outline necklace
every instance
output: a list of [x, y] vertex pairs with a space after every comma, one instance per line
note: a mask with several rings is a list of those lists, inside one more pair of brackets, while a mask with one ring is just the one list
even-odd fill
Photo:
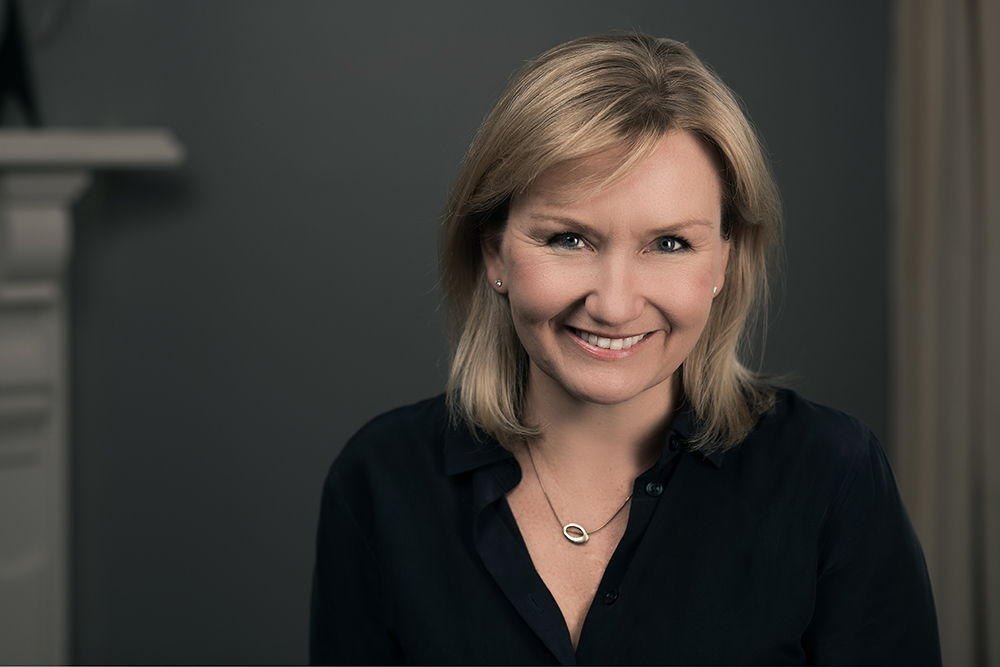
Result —
[[611, 518], [599, 527], [589, 532], [580, 525], [576, 523], [569, 523], [563, 524], [556, 511], [544, 487], [537, 469], [529, 443], [525, 442], [531, 463], [540, 487], [545, 498], [557, 522], [562, 528], [563, 535], [571, 542], [575, 544], [583, 544], [587, 542], [591, 535], [601, 530], [614, 520], [630, 500], [634, 492], [629, 494], [628, 496]]

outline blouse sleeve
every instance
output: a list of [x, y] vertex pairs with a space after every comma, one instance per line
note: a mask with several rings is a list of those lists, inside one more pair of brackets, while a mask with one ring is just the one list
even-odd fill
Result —
[[942, 664], [936, 616], [929, 577], [921, 548], [905, 510], [889, 465], [881, 446], [873, 436], [869, 436], [868, 445], [859, 452], [836, 500], [829, 510], [820, 540], [820, 558], [814, 615], [802, 640], [811, 664]]
[[359, 526], [359, 522], [348, 503], [334, 464], [324, 486], [321, 505], [311, 603], [310, 636], [310, 664], [400, 664], [399, 646], [388, 630], [380, 573], [376, 556]]

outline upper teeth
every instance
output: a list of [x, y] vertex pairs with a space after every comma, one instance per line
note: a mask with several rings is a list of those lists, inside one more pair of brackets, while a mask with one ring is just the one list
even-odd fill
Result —
[[582, 339], [595, 346], [605, 349], [609, 349], [616, 350], [629, 348], [641, 340], [645, 334], [624, 338], [608, 338], [602, 337], [586, 332], [577, 330], [577, 332]]

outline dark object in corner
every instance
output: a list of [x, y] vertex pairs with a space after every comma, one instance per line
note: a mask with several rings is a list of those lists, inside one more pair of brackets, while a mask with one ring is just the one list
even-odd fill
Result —
[[[1, 4], [4, 15], [0, 40], [0, 105], [11, 95], [20, 105], [28, 125], [34, 127], [42, 126], [28, 71], [24, 38], [21, 28], [20, 17], [16, 0], [7, 0]], [[4, 124], [5, 119], [0, 115], [0, 125]], [[0, 106], [1, 115], [4, 107]]]

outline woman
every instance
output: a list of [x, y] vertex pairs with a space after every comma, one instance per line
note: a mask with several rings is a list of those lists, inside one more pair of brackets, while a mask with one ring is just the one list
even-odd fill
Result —
[[520, 663], [939, 663], [935, 611], [925, 566], [881, 447], [863, 423], [768, 385], [739, 362], [738, 346], [765, 297], [767, 260], [780, 236], [780, 201], [757, 140], [731, 92], [684, 45], [635, 34], [577, 39], [545, 53], [514, 78], [475, 138], [452, 193], [444, 224], [442, 276], [453, 327], [453, 353], [447, 394], [379, 417], [359, 431], [334, 463], [324, 489], [313, 596], [311, 653], [313, 662]]

